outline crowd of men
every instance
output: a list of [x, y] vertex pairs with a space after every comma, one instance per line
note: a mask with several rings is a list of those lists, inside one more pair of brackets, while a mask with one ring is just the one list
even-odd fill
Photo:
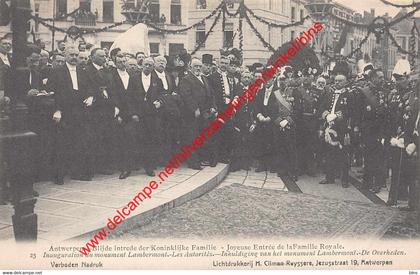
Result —
[[[88, 50], [60, 43], [58, 50], [51, 53], [32, 46], [27, 55], [28, 70], [19, 77], [29, 109], [29, 127], [40, 137], [37, 149], [38, 180], [52, 179], [57, 184], [64, 184], [64, 176], [69, 173], [72, 179], [89, 181], [97, 174], [112, 174], [119, 170], [119, 179], [129, 178], [131, 171], [143, 167], [147, 175], [154, 176], [157, 167], [166, 163], [183, 145], [188, 144], [222, 111], [259, 77], [265, 66], [257, 62], [247, 68], [241, 65], [241, 54], [236, 50], [221, 52], [216, 66], [211, 55], [206, 54], [199, 58], [191, 57], [185, 50], [175, 57], [161, 56], [149, 57], [142, 53], [126, 53], [117, 48], [110, 51], [94, 47]], [[326, 75], [312, 68], [296, 69], [286, 66], [260, 88], [254, 101], [246, 102], [213, 138], [187, 160], [188, 167], [199, 170], [204, 166], [215, 166], [220, 162], [230, 164], [230, 171], [247, 170], [256, 165], [256, 172], [271, 171], [296, 181], [301, 174], [313, 176], [321, 171], [326, 177], [319, 184], [333, 184], [338, 177], [345, 189], [349, 186], [349, 170], [353, 163], [364, 167], [364, 187], [376, 193], [383, 188], [389, 175], [392, 181], [388, 204], [395, 205], [399, 199], [409, 199], [409, 208], [414, 209], [417, 200], [415, 196], [418, 183], [418, 168], [419, 80], [411, 75], [393, 74], [394, 81], [387, 80], [382, 70], [369, 65], [358, 77], [350, 76], [348, 68], [332, 70]], [[10, 60], [4, 45], [0, 43], [0, 69], [6, 72]], [[12, 98], [15, 87], [8, 87], [7, 73], [2, 73], [0, 89]]]

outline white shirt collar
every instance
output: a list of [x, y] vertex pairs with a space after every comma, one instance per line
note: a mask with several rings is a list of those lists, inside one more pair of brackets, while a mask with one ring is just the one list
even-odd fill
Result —
[[98, 70], [102, 69], [103, 67], [98, 65], [93, 62], [92, 61], [92, 65]]
[[142, 73], [142, 78], [146, 78], [147, 79], [151, 77], [151, 73], [148, 75], [144, 74], [143, 70], [142, 72], [141, 75]]
[[2, 60], [6, 65], [10, 66], [10, 64], [7, 54], [0, 53], [0, 59], [2, 59]]
[[67, 68], [71, 71], [75, 71], [76, 69], [76, 65], [72, 65], [67, 62], [66, 63]]
[[155, 69], [156, 74], [160, 77], [165, 77], [166, 76], [165, 71], [159, 72], [156, 70]]

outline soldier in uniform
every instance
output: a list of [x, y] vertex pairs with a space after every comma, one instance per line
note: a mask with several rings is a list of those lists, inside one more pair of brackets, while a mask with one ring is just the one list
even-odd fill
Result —
[[[297, 161], [296, 136], [296, 124], [295, 101], [295, 88], [299, 85], [297, 80], [288, 78], [286, 80], [285, 89], [277, 89], [273, 92], [276, 99], [278, 108], [278, 112], [274, 118], [274, 142], [276, 145], [276, 151], [277, 159], [275, 162], [277, 166], [277, 173], [278, 177], [287, 175], [294, 181], [298, 180]], [[290, 73], [287, 77], [291, 77]]]
[[[223, 112], [235, 96], [234, 91], [236, 91], [239, 81], [229, 69], [231, 65], [229, 60], [226, 55], [221, 55], [219, 63], [219, 69], [208, 77], [209, 83], [213, 89], [214, 93], [216, 107], [219, 112]], [[219, 131], [216, 137], [217, 141], [217, 149], [218, 161], [225, 163], [229, 163], [231, 157], [233, 145], [233, 130], [232, 121], [228, 120], [225, 124]]]
[[385, 152], [384, 145], [387, 140], [387, 131], [389, 116], [387, 104], [387, 93], [384, 89], [383, 84], [385, 80], [383, 72], [379, 70], [372, 70], [369, 74], [370, 81], [368, 85], [360, 89], [357, 105], [360, 110], [356, 113], [360, 115], [360, 121], [356, 123], [360, 126], [354, 130], [360, 130], [363, 144], [365, 149], [364, 152], [365, 170], [364, 179], [367, 187], [374, 193], [378, 193], [385, 182], [386, 177]]
[[349, 187], [349, 177], [350, 161], [348, 151], [348, 147], [350, 143], [349, 133], [353, 128], [351, 117], [353, 117], [355, 105], [354, 99], [354, 95], [350, 93], [347, 87], [347, 77], [339, 72], [335, 77], [335, 85], [332, 92], [326, 94], [324, 100], [321, 104], [320, 109], [322, 114], [321, 116], [325, 123], [324, 130], [324, 139], [326, 144], [325, 151], [326, 164], [325, 171], [326, 175], [325, 179], [320, 182], [320, 184], [334, 184], [337, 172], [341, 178], [343, 188]]
[[407, 128], [407, 120], [404, 120], [404, 114], [406, 99], [410, 91], [408, 76], [394, 73], [393, 76], [395, 80], [395, 88], [388, 94], [388, 101], [390, 117], [388, 129], [388, 133], [390, 146], [389, 151], [390, 157], [391, 179], [391, 185], [387, 205], [392, 206], [397, 206], [397, 200], [406, 199], [408, 195], [406, 187], [404, 186], [403, 179], [401, 176], [401, 170], [403, 162], [404, 150], [404, 140], [405, 128]]
[[317, 147], [318, 142], [317, 135], [319, 127], [319, 121], [318, 117], [320, 101], [322, 90], [315, 89], [312, 85], [311, 78], [308, 76], [303, 77], [302, 86], [300, 86], [295, 90], [296, 102], [295, 104], [296, 108], [296, 115], [297, 135], [299, 147], [298, 152], [299, 168], [307, 174], [311, 176], [315, 174], [315, 170]]

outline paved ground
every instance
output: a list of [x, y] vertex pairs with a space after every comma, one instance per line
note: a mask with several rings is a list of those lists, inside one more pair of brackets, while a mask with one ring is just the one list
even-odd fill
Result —
[[[314, 177], [302, 175], [296, 183], [277, 177], [275, 173], [248, 171], [243, 170], [229, 174], [216, 190], [186, 204], [158, 216], [152, 223], [117, 236], [122, 239], [153, 237], [163, 238], [168, 237], [203, 237], [233, 235], [252, 236], [263, 233], [269, 236], [314, 236], [318, 234], [324, 236], [362, 236], [387, 239], [392, 238], [419, 238], [413, 226], [407, 225], [407, 221], [413, 214], [403, 212], [387, 207], [368, 197], [352, 185], [348, 188], [343, 188], [338, 179], [335, 184], [325, 185], [317, 184], [323, 178], [320, 174]], [[248, 194], [258, 194], [252, 198]]]
[[[344, 189], [339, 181], [330, 185], [318, 185], [323, 176], [309, 177], [304, 175], [295, 183], [285, 178], [280, 178], [274, 173], [265, 172], [257, 174], [254, 170], [242, 171], [228, 174], [216, 189], [184, 206], [174, 208], [166, 214], [153, 215], [151, 224], [120, 234], [114, 234], [120, 238], [130, 238], [140, 236], [151, 228], [162, 226], [162, 234], [166, 235], [165, 230], [175, 232], [169, 236], [186, 236], [189, 231], [184, 228], [174, 228], [173, 225], [184, 225], [191, 229], [198, 230], [207, 223], [206, 218], [215, 219], [211, 222], [219, 223], [219, 227], [211, 229], [210, 235], [222, 232], [226, 229], [220, 221], [236, 221], [229, 224], [228, 229], [246, 234], [240, 227], [256, 222], [267, 230], [276, 234], [287, 234], [287, 230], [279, 223], [286, 220], [289, 227], [299, 226], [299, 230], [294, 233], [304, 235], [318, 233], [330, 236], [347, 233], [351, 235], [354, 226], [358, 222], [353, 217], [370, 221], [373, 227], [363, 229], [369, 234], [378, 235], [375, 230], [384, 234], [383, 238], [419, 238], [413, 227], [413, 214], [405, 213], [384, 206], [382, 201], [388, 194], [379, 194], [378, 199], [375, 201], [352, 185]], [[93, 182], [68, 181], [62, 186], [57, 186], [49, 182], [36, 183], [35, 188], [40, 194], [35, 210], [39, 219], [39, 239], [51, 239], [52, 233], [80, 234], [85, 233], [88, 227], [103, 226], [103, 222], [118, 208], [126, 204], [135, 192], [143, 188], [153, 178], [147, 177], [141, 169], [125, 180], [117, 180], [117, 175], [96, 177]], [[191, 182], [203, 182], [214, 172], [209, 167], [199, 172], [186, 168], [182, 168], [172, 175], [158, 191], [152, 201], [157, 205], [165, 203], [175, 197], [180, 197], [188, 186], [192, 191]], [[12, 206], [0, 206], [0, 239], [12, 239], [13, 235], [11, 223]], [[334, 226], [340, 216], [350, 229], [340, 230]], [[216, 205], [219, 212], [215, 215], [221, 219], [217, 221], [215, 216], [209, 216]], [[259, 196], [251, 199], [241, 193], [250, 192]], [[302, 226], [299, 221], [303, 216], [310, 227]], [[195, 194], [196, 197], [209, 191], [210, 187]], [[257, 218], [262, 215], [271, 216], [273, 220]], [[171, 207], [178, 206], [189, 199], [185, 199]], [[328, 224], [324, 232], [316, 231]], [[198, 228], [190, 223], [192, 221], [197, 222]], [[301, 208], [304, 204], [308, 208]], [[382, 205], [377, 205], [380, 200]]]
[[153, 222], [119, 236], [120, 239], [154, 238], [197, 238], [224, 237], [317, 237], [338, 238], [342, 237], [362, 239], [367, 238], [374, 238], [379, 239], [386, 231], [393, 219], [399, 215], [399, 211], [386, 207], [374, 205], [370, 203], [351, 202], [299, 193], [285, 192], [281, 190], [274, 190], [242, 184], [232, 183], [231, 185], [222, 187], [210, 192], [195, 200], [190, 201], [179, 207], [172, 209], [157, 216]]
[[[156, 181], [157, 177], [148, 177], [143, 170], [135, 171], [131, 176], [123, 180], [118, 180], [118, 173], [110, 176], [97, 175], [91, 183], [66, 179], [64, 185], [59, 186], [49, 182], [40, 182], [35, 184], [34, 188], [39, 194], [35, 207], [35, 212], [38, 216], [38, 240], [50, 240], [70, 238], [104, 226], [108, 218], [114, 216], [116, 210], [124, 206], [141, 190], [152, 180]], [[214, 168], [207, 167], [203, 170], [199, 171], [181, 167], [153, 192], [153, 198], [145, 202], [142, 207], [148, 209], [162, 205], [184, 195], [206, 183], [211, 177], [219, 175], [226, 165], [220, 164]], [[9, 240], [13, 239], [12, 217], [14, 208], [10, 205], [0, 205], [0, 240]], [[135, 213], [143, 211], [139, 209]]]

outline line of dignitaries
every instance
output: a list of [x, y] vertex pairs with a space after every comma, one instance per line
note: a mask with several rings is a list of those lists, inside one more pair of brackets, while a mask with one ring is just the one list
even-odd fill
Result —
[[[40, 138], [40, 144], [37, 149], [39, 180], [45, 177], [53, 178], [56, 184], [63, 184], [65, 175], [69, 173], [72, 179], [90, 181], [96, 173], [113, 174], [116, 169], [120, 170], [120, 179], [126, 179], [134, 169], [144, 168], [147, 175], [153, 176], [157, 165], [163, 165], [185, 145], [190, 144], [215, 117], [248, 88], [257, 76], [247, 71], [240, 73], [240, 63], [237, 58], [222, 54], [217, 70], [211, 71], [212, 57], [204, 55], [202, 60], [195, 58], [186, 61], [190, 64], [188, 70], [181, 70], [162, 56], [143, 59], [141, 70], [128, 73], [127, 68], [127, 55], [116, 48], [110, 54], [114, 67], [104, 67], [108, 57], [102, 49], [93, 49], [90, 54], [89, 62], [83, 66], [78, 65], [79, 49], [69, 46], [64, 50], [65, 64], [53, 67], [39, 68], [39, 53], [35, 50], [27, 56], [28, 73], [21, 79], [28, 96], [30, 127]], [[215, 136], [208, 140], [201, 149], [186, 160], [191, 169], [200, 169], [205, 165], [214, 166], [219, 162], [231, 163], [231, 170], [249, 169], [254, 155], [259, 161], [259, 170], [272, 170], [296, 176], [297, 164], [296, 148], [292, 105], [286, 100], [280, 105], [277, 97], [288, 97], [271, 91], [280, 92], [276, 81], [269, 81], [266, 86], [262, 86], [255, 103], [245, 102], [232, 119], [225, 124]], [[273, 129], [272, 124], [281, 128], [280, 132]], [[273, 142], [273, 134], [277, 141]]]
[[[226, 76], [229, 59], [225, 58], [215, 76], [208, 77], [203, 74], [204, 69], [200, 59], [191, 59], [190, 70], [184, 71], [167, 67], [167, 59], [163, 56], [145, 58], [141, 65], [141, 70], [133, 73], [127, 71], [127, 55], [118, 49], [110, 53], [114, 67], [104, 67], [108, 57], [102, 49], [97, 48], [92, 50], [88, 64], [81, 67], [78, 63], [79, 52], [77, 48], [69, 46], [64, 50], [65, 64], [54, 67], [49, 66], [41, 69], [39, 65], [39, 51], [35, 49], [27, 57], [28, 70], [22, 78], [23, 90], [27, 91], [27, 100], [29, 107], [29, 127], [38, 134], [40, 142], [37, 151], [39, 180], [46, 177], [53, 178], [56, 184], [64, 184], [64, 175], [69, 174], [73, 180], [91, 181], [95, 173], [112, 174], [116, 169], [120, 170], [120, 180], [128, 177], [133, 169], [144, 168], [147, 175], [154, 176], [154, 171], [159, 164], [163, 165], [180, 149], [181, 145], [189, 144], [209, 123], [217, 114], [218, 105], [223, 108], [228, 100], [211, 87], [227, 90], [229, 100], [233, 99], [238, 79], [230, 76], [228, 81]], [[225, 152], [223, 158], [218, 157], [220, 149], [216, 140], [211, 140], [197, 154], [193, 154], [187, 161], [189, 167], [193, 169], [201, 169], [203, 165], [215, 166], [220, 159], [226, 162], [232, 157]]]

